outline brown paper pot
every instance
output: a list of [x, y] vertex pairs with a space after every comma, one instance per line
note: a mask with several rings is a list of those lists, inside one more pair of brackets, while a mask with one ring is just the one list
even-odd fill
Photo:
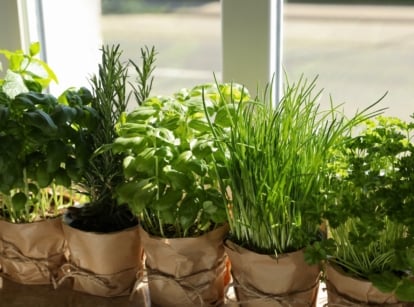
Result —
[[68, 245], [69, 250], [68, 263], [64, 264], [61, 269], [63, 276], [59, 281], [59, 285], [69, 278], [73, 279], [73, 289], [79, 291], [94, 295], [109, 297], [129, 295], [132, 289], [136, 279], [137, 272], [142, 269], [142, 250], [139, 238], [138, 226], [117, 232], [109, 233], [96, 233], [83, 231], [63, 224], [63, 229]]
[[182, 238], [166, 239], [150, 235], [140, 227], [140, 234], [146, 257], [146, 274], [152, 305], [157, 306], [214, 306], [223, 301], [225, 288], [229, 280], [229, 270], [227, 258], [223, 245], [224, 238], [228, 231], [228, 226], [222, 226], [202, 236], [194, 238]]
[[393, 294], [381, 292], [373, 286], [371, 282], [354, 278], [347, 275], [337, 266], [328, 263], [326, 267], [326, 280], [328, 299], [328, 306], [390, 306], [394, 307], [413, 306], [413, 304], [399, 303], [397, 299]]
[[21, 284], [35, 284], [40, 285], [51, 284], [56, 276], [58, 269], [65, 261], [65, 242], [62, 230], [60, 218], [54, 218], [31, 223], [14, 224], [6, 221], [0, 220], [0, 272], [1, 276]]
[[228, 239], [225, 243], [225, 248], [231, 262], [234, 285], [238, 305], [245, 306], [259, 306], [263, 307], [272, 306], [288, 306], [303, 307], [315, 306], [316, 302], [319, 283], [320, 271], [320, 267], [316, 265], [311, 266], [305, 263], [303, 253], [303, 251], [299, 251], [282, 255], [277, 259], [273, 256], [255, 253], [239, 246]]

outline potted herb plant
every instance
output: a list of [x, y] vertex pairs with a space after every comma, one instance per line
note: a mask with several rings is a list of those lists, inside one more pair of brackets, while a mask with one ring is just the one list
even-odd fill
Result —
[[[63, 277], [59, 280], [59, 284], [71, 278], [75, 290], [101, 296], [121, 296], [129, 294], [135, 282], [137, 272], [141, 270], [142, 256], [142, 251], [138, 233], [138, 220], [126, 204], [117, 202], [114, 194], [116, 187], [124, 181], [122, 166], [123, 160], [123, 155], [103, 149], [111, 144], [119, 134], [116, 127], [127, 111], [130, 94], [127, 91], [128, 65], [121, 60], [121, 51], [119, 45], [115, 46], [106, 46], [102, 48], [102, 59], [97, 76], [93, 76], [91, 80], [93, 100], [91, 104], [98, 114], [98, 123], [96, 128], [89, 136], [89, 148], [93, 153], [87, 163], [85, 170], [77, 182], [78, 189], [88, 197], [88, 201], [78, 206], [71, 206], [65, 215], [63, 227], [69, 250], [68, 262], [62, 266]], [[137, 100], [146, 98], [150, 91], [152, 83], [151, 74], [155, 57], [155, 49], [141, 49], [143, 59], [142, 68], [134, 63], [134, 67], [138, 75], [138, 84], [134, 92]]]
[[64, 260], [65, 244], [59, 216], [63, 213], [64, 207], [70, 205], [74, 196], [70, 190], [71, 182], [81, 171], [86, 157], [79, 154], [81, 148], [85, 147], [83, 133], [94, 125], [94, 112], [88, 106], [91, 95], [86, 89], [68, 90], [58, 98], [44, 92], [51, 81], [57, 81], [56, 77], [48, 65], [36, 57], [41, 49], [39, 43], [32, 43], [28, 55], [20, 50], [14, 52], [6, 50], [0, 51], [9, 61], [9, 66], [4, 79], [0, 79], [0, 142], [3, 146], [0, 155], [0, 275], [18, 282], [28, 284], [49, 284], [56, 278], [57, 270]]
[[331, 198], [327, 213], [332, 243], [329, 255], [326, 274], [329, 304], [341, 304], [341, 306], [353, 306], [357, 304], [377, 304], [383, 306], [411, 306], [414, 301], [414, 242], [413, 238], [414, 212], [413, 201], [414, 175], [414, 149], [413, 138], [414, 124], [400, 119], [382, 116], [364, 123], [356, 135], [351, 137], [337, 153], [332, 163]]
[[241, 98], [241, 86], [226, 84], [214, 85], [210, 84], [197, 86], [190, 90], [182, 90], [169, 97], [152, 97], [147, 99], [138, 107], [127, 115], [119, 127], [119, 136], [115, 141], [112, 148], [114, 152], [124, 154], [124, 174], [127, 181], [118, 188], [117, 193], [120, 203], [127, 203], [139, 218], [142, 226], [140, 230], [142, 242], [146, 258], [146, 275], [140, 281], [148, 283], [152, 303], [161, 306], [178, 306], [211, 305], [222, 303], [224, 299], [225, 285], [229, 282], [228, 262], [224, 251], [223, 240], [227, 233], [226, 212], [215, 170], [215, 161], [220, 161], [224, 158], [214, 144], [213, 137], [204, 112], [203, 99], [203, 90], [209, 98], [208, 112], [212, 116], [225, 118], [223, 106], [230, 96]]
[[226, 171], [221, 179], [222, 189], [228, 191], [225, 201], [230, 229], [229, 237], [225, 242], [225, 247], [231, 263], [237, 303], [243, 306], [279, 306], [283, 305], [304, 306], [315, 306], [319, 283], [320, 269], [319, 264], [311, 265], [306, 261], [304, 251], [307, 247], [320, 240], [324, 236], [321, 232], [323, 201], [323, 191], [325, 184], [324, 172], [331, 155], [331, 149], [340, 142], [353, 126], [368, 115], [365, 111], [358, 113], [350, 120], [346, 120], [336, 106], [324, 111], [320, 110], [317, 101], [320, 92], [314, 93], [316, 81], [308, 82], [302, 78], [295, 84], [287, 83], [283, 97], [277, 105], [273, 107], [268, 88], [264, 93], [262, 98], [248, 101], [229, 111], [231, 122], [230, 131], [224, 130], [215, 123], [215, 119], [211, 117], [210, 124], [216, 139], [216, 145], [225, 157], [224, 164]]

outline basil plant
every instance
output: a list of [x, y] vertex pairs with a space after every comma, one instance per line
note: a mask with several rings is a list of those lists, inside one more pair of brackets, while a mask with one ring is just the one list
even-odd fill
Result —
[[153, 97], [146, 100], [137, 108], [125, 116], [119, 126], [119, 136], [115, 141], [111, 149], [116, 153], [123, 153], [125, 157], [123, 166], [126, 182], [117, 189], [118, 203], [127, 203], [140, 218], [142, 226], [151, 234], [166, 237], [190, 237], [200, 235], [227, 221], [227, 215], [217, 176], [225, 156], [217, 149], [206, 114], [215, 121], [215, 125], [230, 126], [228, 111], [224, 106], [232, 101], [242, 101], [243, 86], [235, 84], [207, 84], [197, 86], [190, 90], [182, 90], [169, 97]]
[[10, 61], [4, 79], [0, 79], [0, 143], [2, 147], [0, 154], [0, 218], [15, 222], [30, 222], [53, 215], [58, 214], [58, 205], [68, 200], [63, 191], [69, 191], [72, 181], [79, 176], [89, 156], [88, 149], [88, 139], [89, 131], [94, 128], [96, 120], [95, 112], [88, 105], [93, 96], [86, 88], [66, 90], [59, 98], [45, 92], [51, 81], [57, 81], [56, 76], [47, 64], [36, 57], [40, 51], [40, 46], [37, 42], [30, 46], [29, 55], [20, 50], [13, 52], [6, 50], [0, 50], [3, 55]]

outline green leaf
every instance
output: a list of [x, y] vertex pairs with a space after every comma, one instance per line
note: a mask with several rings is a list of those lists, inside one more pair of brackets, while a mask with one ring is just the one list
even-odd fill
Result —
[[9, 115], [9, 108], [4, 106], [0, 105], [0, 128], [1, 126], [1, 125], [5, 123], [8, 119]]
[[124, 177], [128, 179], [134, 177], [136, 174], [136, 158], [132, 156], [128, 156], [124, 158], [123, 163]]
[[400, 301], [407, 302], [414, 302], [414, 281], [409, 279], [403, 279], [402, 282], [397, 289], [396, 288], [395, 294]]
[[172, 131], [173, 131], [179, 127], [180, 125], [181, 118], [180, 115], [170, 115], [167, 117], [162, 119], [159, 123], [159, 125], [163, 127]]
[[196, 141], [192, 148], [192, 150], [193, 154], [199, 158], [205, 158], [209, 156], [213, 153], [213, 144], [211, 141], [201, 140], [200, 139]]
[[186, 231], [192, 226], [193, 226], [194, 222], [196, 219], [201, 208], [199, 208], [192, 197], [186, 197], [180, 206], [178, 213], [180, 223], [182, 228]]
[[12, 71], [8, 69], [5, 76], [3, 85], [2, 89], [6, 94], [9, 98], [14, 99], [18, 94], [28, 92], [28, 88], [27, 88], [21, 75]]
[[177, 212], [175, 211], [172, 212], [171, 210], [166, 210], [158, 212], [161, 220], [162, 220], [163, 224], [174, 224], [176, 221], [176, 216]]
[[72, 123], [77, 114], [77, 110], [73, 108], [62, 104], [58, 104], [54, 109], [51, 115], [52, 120], [58, 125], [62, 125], [66, 123]]
[[39, 66], [46, 72], [46, 76], [42, 75], [38, 76], [41, 77], [36, 81], [40, 81], [46, 88], [52, 80], [58, 83], [58, 81], [57, 77], [53, 71], [49, 66], [48, 64], [41, 60], [40, 59], [32, 58], [31, 61], [31, 66], [33, 67], [28, 67], [32, 70], [35, 70]]
[[66, 149], [66, 144], [61, 141], [52, 141], [47, 144], [47, 150], [46, 148], [47, 154], [47, 171], [51, 173], [57, 171], [60, 167], [62, 163], [66, 161], [67, 150]]
[[39, 42], [35, 42], [31, 44], [30, 43], [29, 52], [31, 57], [32, 55], [32, 57], [38, 54], [39, 54], [40, 50], [40, 44]]
[[156, 170], [155, 169], [156, 162], [155, 155], [156, 149], [152, 148], [146, 148], [139, 154], [135, 162], [136, 170], [139, 172], [146, 172], [149, 176], [153, 176]]
[[187, 168], [199, 176], [207, 176], [207, 174], [209, 170], [208, 166], [204, 160], [199, 160], [195, 159], [191, 161], [186, 165]]
[[29, 183], [28, 185], [28, 189], [33, 195], [37, 195], [39, 193], [39, 189], [37, 185], [33, 183]]
[[381, 291], [385, 293], [392, 293], [397, 287], [401, 279], [391, 272], [386, 271], [379, 274], [372, 274], [368, 276], [369, 280], [373, 283], [373, 285]]
[[48, 187], [52, 180], [52, 176], [48, 173], [46, 165], [39, 165], [36, 170], [36, 180], [38, 183], [40, 188], [43, 188]]
[[186, 190], [190, 188], [191, 188], [193, 181], [189, 178], [188, 174], [171, 169], [169, 170], [165, 169], [164, 172], [165, 177], [166, 177], [171, 185], [174, 189], [182, 189]]
[[49, 114], [48, 114], [42, 110], [36, 110], [34, 111], [30, 111], [23, 114], [26, 123], [32, 126], [39, 128], [43, 133], [51, 135], [56, 133], [58, 129], [56, 125], [53, 121]]
[[190, 162], [193, 158], [193, 153], [189, 150], [188, 150], [180, 153], [178, 157], [175, 159], [174, 164], [177, 167], [181, 169], [179, 170], [185, 170], [185, 165]]
[[152, 184], [150, 180], [146, 179], [135, 182], [128, 182], [120, 185], [116, 190], [117, 199], [120, 204], [126, 203], [133, 210], [135, 214], [141, 214], [146, 207], [152, 202], [153, 202], [155, 197], [156, 187]]
[[204, 201], [203, 204], [203, 209], [206, 213], [211, 214], [215, 214], [213, 213], [217, 212], [217, 208], [212, 201]]
[[160, 108], [155, 108], [151, 106], [139, 106], [133, 111], [127, 115], [127, 121], [129, 122], [144, 121], [157, 114], [159, 109]]
[[66, 187], [70, 187], [72, 182], [71, 183], [71, 179], [65, 169], [61, 168], [59, 168], [55, 174], [54, 176], [57, 185]]
[[22, 63], [24, 62], [25, 58], [23, 51], [19, 50], [16, 51], [10, 54], [10, 55], [8, 58], [10, 62], [9, 63], [9, 69], [15, 72], [17, 72], [21, 70]]
[[130, 123], [126, 123], [121, 125], [119, 130], [118, 132], [120, 137], [130, 137], [145, 136], [152, 131], [152, 127], [144, 123]]
[[232, 122], [234, 118], [237, 111], [236, 110], [236, 106], [230, 104], [219, 108], [214, 119], [214, 124], [221, 127], [230, 127], [232, 126]]
[[163, 195], [157, 200], [152, 204], [152, 208], [159, 211], [171, 210], [176, 210], [178, 203], [182, 198], [183, 196], [183, 192], [178, 190], [168, 189], [166, 193], [166, 194]]
[[25, 193], [21, 192], [19, 192], [12, 196], [12, 202], [14, 209], [16, 212], [20, 212], [25, 210], [26, 202], [27, 204], [28, 199]]
[[193, 129], [199, 132], [208, 132], [210, 131], [210, 127], [207, 121], [199, 119], [193, 119], [188, 122], [188, 126]]
[[12, 105], [13, 110], [29, 110], [29, 111], [37, 109], [36, 108], [36, 107], [32, 100], [24, 94], [21, 93], [15, 97], [13, 102]]
[[146, 146], [145, 138], [140, 136], [136, 136], [136, 137], [117, 137], [111, 147], [113, 152], [116, 153], [124, 153], [130, 150], [134, 153], [138, 153], [142, 151]]

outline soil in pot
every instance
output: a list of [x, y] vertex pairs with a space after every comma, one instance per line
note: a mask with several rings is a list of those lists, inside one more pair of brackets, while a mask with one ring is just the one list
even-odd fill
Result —
[[240, 306], [247, 307], [253, 306], [268, 307], [280, 307], [284, 306], [307, 307], [316, 306], [317, 296], [319, 284], [320, 268], [318, 265], [308, 265], [304, 259], [303, 250], [298, 251], [281, 255], [277, 259], [274, 255], [259, 254], [244, 248], [229, 240], [225, 241], [225, 249], [230, 259], [232, 266], [233, 283], [237, 300], [235, 303]]
[[88, 204], [79, 207], [73, 206], [69, 207], [64, 215], [64, 219], [65, 223], [71, 226], [71, 227], [90, 232], [109, 233], [127, 229], [138, 225], [138, 221], [135, 215], [132, 213], [127, 205], [95, 205], [91, 206]]

